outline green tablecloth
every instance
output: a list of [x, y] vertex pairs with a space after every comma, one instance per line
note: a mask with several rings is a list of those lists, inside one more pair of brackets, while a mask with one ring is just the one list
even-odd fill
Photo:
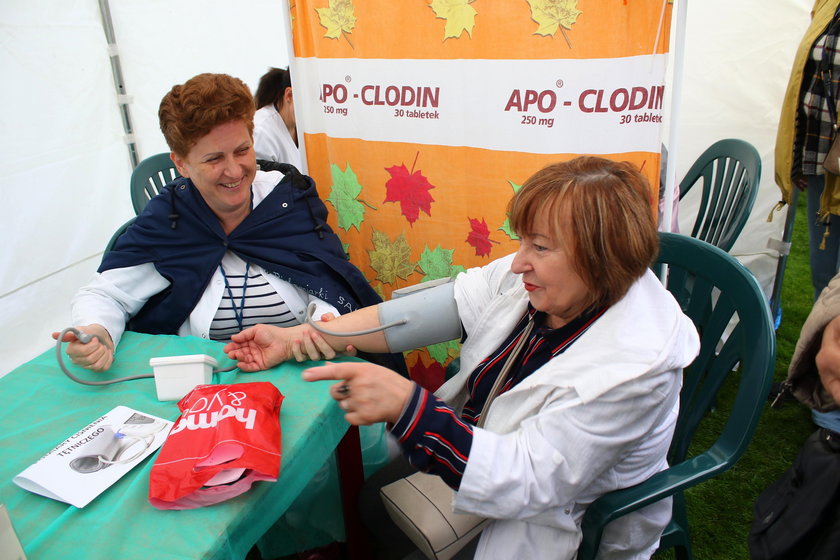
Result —
[[[26, 491], [13, 484], [12, 478], [89, 422], [120, 404], [173, 421], [180, 415], [175, 402], [159, 402], [156, 397], [153, 378], [97, 387], [76, 384], [61, 372], [52, 349], [0, 378], [0, 392], [3, 402], [0, 421], [0, 502], [7, 505], [16, 531], [30, 560], [55, 559], [209, 558], [239, 560], [301, 492], [318, 468], [328, 459], [348, 428], [340, 410], [328, 394], [329, 382], [306, 383], [299, 378], [304, 365], [290, 362], [265, 372], [247, 374], [236, 371], [216, 374], [215, 383], [270, 381], [286, 396], [281, 408], [282, 460], [279, 479], [275, 483], [259, 482], [242, 496], [213, 506], [191, 510], [160, 511], [148, 503], [149, 472], [157, 453], [150, 456], [82, 510]], [[152, 336], [128, 332], [122, 338], [114, 365], [106, 377], [150, 373], [150, 357], [201, 354], [213, 356], [223, 368], [231, 364], [222, 351], [223, 344], [192, 337]], [[73, 368], [77, 375], [90, 378], [96, 374]]]

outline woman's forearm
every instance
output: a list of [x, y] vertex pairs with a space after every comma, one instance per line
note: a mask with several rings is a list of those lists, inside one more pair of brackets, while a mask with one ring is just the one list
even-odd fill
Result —
[[[371, 306], [325, 321], [316, 322], [319, 327], [331, 332], [340, 333], [351, 333], [375, 328], [380, 326], [378, 311], [378, 306]], [[335, 336], [319, 331], [319, 333], [330, 346], [337, 351], [342, 351], [349, 345], [354, 346], [357, 350], [374, 353], [385, 353], [390, 352], [383, 331], [363, 335], [341, 336]]]

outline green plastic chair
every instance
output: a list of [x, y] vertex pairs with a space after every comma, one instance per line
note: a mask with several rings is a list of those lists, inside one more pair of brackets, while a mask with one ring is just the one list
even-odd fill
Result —
[[[612, 520], [669, 496], [674, 497], [672, 518], [661, 539], [660, 549], [674, 548], [679, 560], [692, 559], [688, 522], [683, 491], [731, 468], [747, 448], [766, 402], [774, 373], [775, 335], [767, 303], [755, 278], [745, 267], [724, 251], [705, 242], [680, 234], [660, 233], [660, 252], [655, 269], [668, 268], [667, 286], [684, 311], [695, 322], [701, 337], [701, 349], [697, 358], [684, 372], [679, 416], [668, 456], [670, 467], [636, 486], [611, 492], [599, 498], [589, 506], [582, 521], [583, 539], [577, 556], [578, 560], [591, 560], [595, 558], [605, 526]], [[726, 421], [715, 442], [705, 450], [692, 450], [692, 456], [688, 457], [689, 447], [699, 423], [708, 414]], [[733, 403], [722, 403], [717, 394], [724, 384], [738, 384]], [[735, 324], [727, 336], [727, 327], [736, 316]]]
[[680, 201], [689, 192], [694, 185], [702, 180], [703, 186], [701, 201], [692, 231], [691, 236], [708, 242], [728, 252], [732, 247], [747, 221], [757, 196], [761, 172], [761, 160], [757, 151], [750, 143], [737, 139], [725, 139], [716, 142], [700, 155], [680, 183]]
[[[137, 216], [141, 213], [150, 199], [157, 195], [165, 185], [181, 176], [171, 159], [169, 152], [163, 152], [149, 157], [140, 162], [131, 175], [130, 191], [132, 203]], [[118, 237], [134, 222], [134, 217], [122, 225], [112, 236], [105, 247], [105, 253], [109, 252], [113, 247]], [[273, 162], [262, 160], [256, 160], [262, 169], [274, 169]]]
[[108, 242], [104, 251], [103, 256], [112, 250], [117, 240], [128, 228], [135, 220], [137, 218], [132, 217], [117, 229], [111, 237]]
[[140, 214], [150, 199], [157, 195], [166, 184], [181, 176], [171, 159], [169, 152], [164, 152], [149, 157], [140, 162], [131, 174], [130, 192], [135, 214]]

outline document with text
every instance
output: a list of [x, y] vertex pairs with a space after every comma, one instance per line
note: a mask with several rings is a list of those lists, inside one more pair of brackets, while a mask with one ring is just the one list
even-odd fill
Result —
[[25, 490], [82, 508], [112, 485], [135, 466], [158, 449], [164, 442], [174, 422], [143, 413], [124, 406], [118, 406], [68, 437], [35, 463], [13, 478], [13, 482]]

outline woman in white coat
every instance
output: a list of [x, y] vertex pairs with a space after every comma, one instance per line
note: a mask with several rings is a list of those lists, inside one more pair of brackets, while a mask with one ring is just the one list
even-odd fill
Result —
[[254, 119], [254, 146], [257, 158], [294, 165], [297, 169], [302, 170], [302, 159], [298, 145], [295, 110], [289, 69], [271, 68], [260, 80], [254, 97], [256, 108]]
[[[303, 376], [308, 380], [337, 380], [330, 390], [352, 425], [386, 422], [408, 462], [387, 467], [396, 478], [417, 469], [438, 475], [455, 490], [454, 510], [493, 518], [481, 535], [474, 558], [574, 559], [580, 540], [579, 522], [587, 506], [602, 494], [639, 483], [664, 468], [678, 410], [682, 368], [691, 363], [699, 349], [699, 338], [692, 323], [649, 268], [657, 253], [658, 239], [647, 182], [634, 166], [594, 157], [581, 157], [546, 167], [528, 180], [509, 204], [510, 224], [521, 238], [518, 252], [457, 276], [452, 290], [462, 333], [461, 371], [433, 394], [387, 369], [367, 363], [337, 363], [309, 369]], [[601, 545], [602, 558], [650, 558], [670, 517], [670, 503], [665, 500], [622, 518], [608, 528]], [[243, 369], [261, 369], [292, 357], [291, 348], [314, 331], [309, 325], [282, 330], [260, 325], [234, 336], [226, 348]], [[384, 303], [339, 317], [328, 324], [330, 331], [352, 331], [379, 325]], [[525, 336], [524, 349], [489, 409], [483, 429], [476, 426], [491, 388], [514, 344]], [[332, 348], [344, 349], [348, 342], [363, 350], [386, 351], [389, 347], [387, 331], [346, 338], [323, 336]], [[380, 522], [376, 525], [383, 559], [405, 555]], [[441, 329], [441, 315], [419, 319]]]

